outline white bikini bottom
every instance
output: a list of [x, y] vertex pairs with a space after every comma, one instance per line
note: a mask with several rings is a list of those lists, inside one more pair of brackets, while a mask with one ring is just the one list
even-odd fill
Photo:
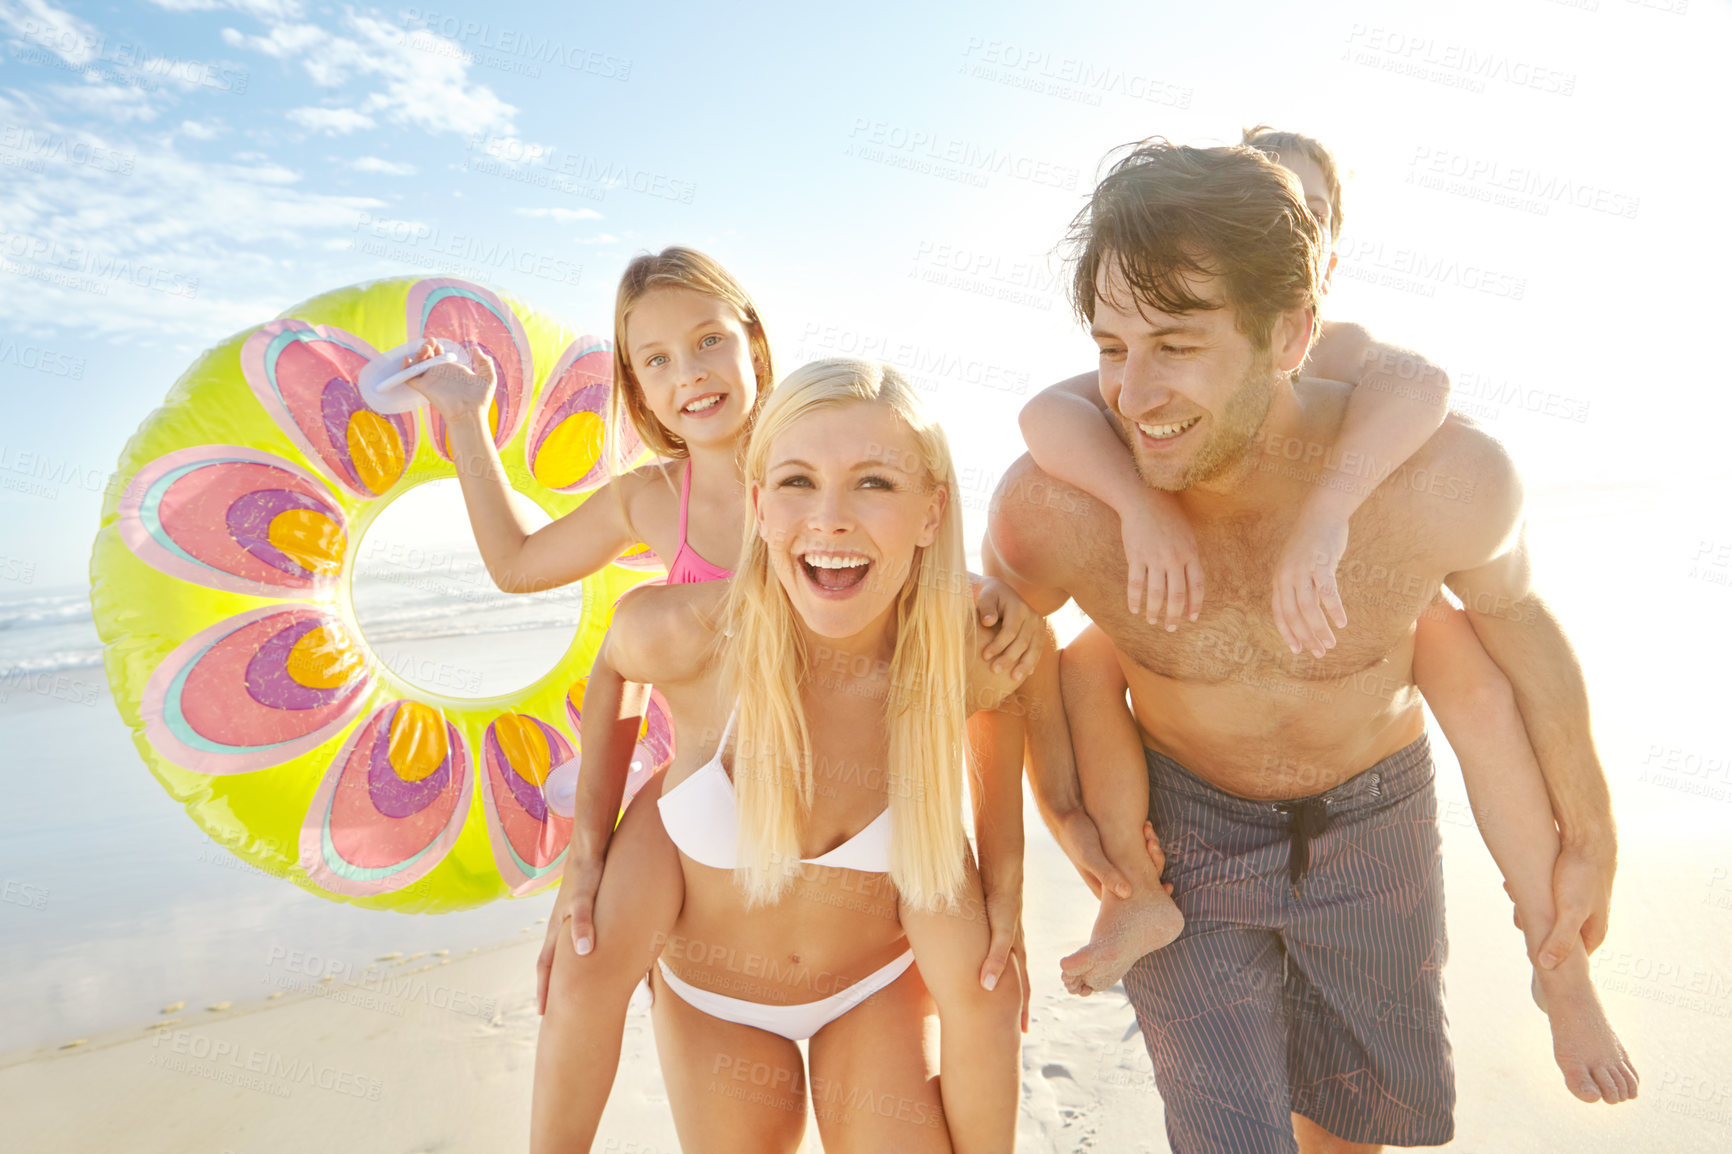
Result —
[[846, 1013], [897, 979], [913, 964], [914, 956], [911, 948], [888, 964], [832, 996], [817, 1001], [787, 1005], [766, 1004], [736, 998], [698, 988], [679, 978], [659, 959], [657, 963], [669, 988], [684, 1001], [695, 1008], [719, 1019], [762, 1029], [796, 1041], [810, 1038], [822, 1027]]

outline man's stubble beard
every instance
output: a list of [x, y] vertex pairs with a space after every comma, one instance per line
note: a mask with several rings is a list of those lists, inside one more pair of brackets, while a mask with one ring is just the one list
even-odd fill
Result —
[[[1133, 461], [1140, 478], [1152, 488], [1175, 492], [1216, 479], [1240, 467], [1253, 449], [1257, 433], [1261, 428], [1271, 408], [1279, 376], [1275, 373], [1272, 353], [1266, 352], [1258, 356], [1222, 409], [1211, 435], [1177, 479], [1152, 476], [1141, 454], [1133, 450]], [[1133, 447], [1137, 443], [1135, 423], [1118, 414]]]

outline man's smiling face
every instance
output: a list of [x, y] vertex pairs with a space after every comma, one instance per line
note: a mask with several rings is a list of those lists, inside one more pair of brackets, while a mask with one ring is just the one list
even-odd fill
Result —
[[[1120, 274], [1116, 260], [1101, 261], [1091, 331], [1100, 351], [1099, 370], [1101, 394], [1122, 425], [1141, 476], [1154, 488], [1175, 491], [1215, 478], [1244, 458], [1267, 414], [1279, 379], [1272, 352], [1257, 349], [1236, 326], [1232, 305], [1173, 315], [1137, 302]], [[1219, 287], [1209, 279], [1192, 281], [1191, 290], [1205, 300], [1220, 301]], [[1277, 324], [1273, 343], [1281, 344], [1286, 325]]]

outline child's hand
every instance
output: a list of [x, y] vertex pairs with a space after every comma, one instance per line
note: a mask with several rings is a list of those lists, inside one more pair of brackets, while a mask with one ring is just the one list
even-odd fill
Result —
[[[459, 364], [440, 364], [408, 380], [406, 384], [428, 398], [433, 407], [449, 422], [470, 412], [485, 412], [493, 396], [496, 385], [496, 370], [491, 357], [476, 349], [474, 355], [480, 371], [472, 371]], [[403, 368], [439, 356], [439, 345], [428, 337], [414, 355], [404, 358]]]
[[1347, 619], [1339, 597], [1336, 572], [1348, 541], [1348, 521], [1338, 516], [1303, 511], [1276, 567], [1273, 600], [1273, 617], [1279, 633], [1295, 655], [1305, 649], [1319, 659], [1337, 643], [1328, 623], [1338, 628], [1346, 627]]
[[1159, 624], [1164, 606], [1166, 630], [1175, 631], [1181, 615], [1195, 621], [1203, 604], [1204, 580], [1196, 540], [1188, 520], [1175, 498], [1165, 492], [1153, 492], [1137, 508], [1121, 514], [1121, 532], [1128, 565], [1128, 608], [1133, 615], [1145, 615], [1149, 625]]
[[996, 631], [983, 647], [981, 657], [996, 673], [1011, 667], [1011, 678], [1020, 682], [1033, 670], [1039, 658], [1041, 637], [1043, 633], [1042, 620], [1008, 585], [998, 579], [988, 578], [980, 585], [976, 597], [977, 608], [982, 626], [988, 628], [998, 625]]

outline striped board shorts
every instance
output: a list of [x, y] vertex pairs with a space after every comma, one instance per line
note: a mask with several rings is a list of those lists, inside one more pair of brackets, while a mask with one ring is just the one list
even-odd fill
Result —
[[1150, 816], [1167, 857], [1166, 879], [1187, 922], [1175, 942], [1138, 960], [1124, 978], [1163, 1098], [1169, 1141], [1174, 1154], [1292, 1154], [1296, 1149], [1290, 1112], [1303, 1115], [1343, 1140], [1401, 1146], [1438, 1145], [1452, 1140], [1455, 1091], [1441, 975], [1447, 955], [1439, 836], [1430, 750], [1422, 738], [1322, 795], [1283, 802], [1257, 801], [1225, 793], [1160, 753], [1145, 749], [1150, 786]]

